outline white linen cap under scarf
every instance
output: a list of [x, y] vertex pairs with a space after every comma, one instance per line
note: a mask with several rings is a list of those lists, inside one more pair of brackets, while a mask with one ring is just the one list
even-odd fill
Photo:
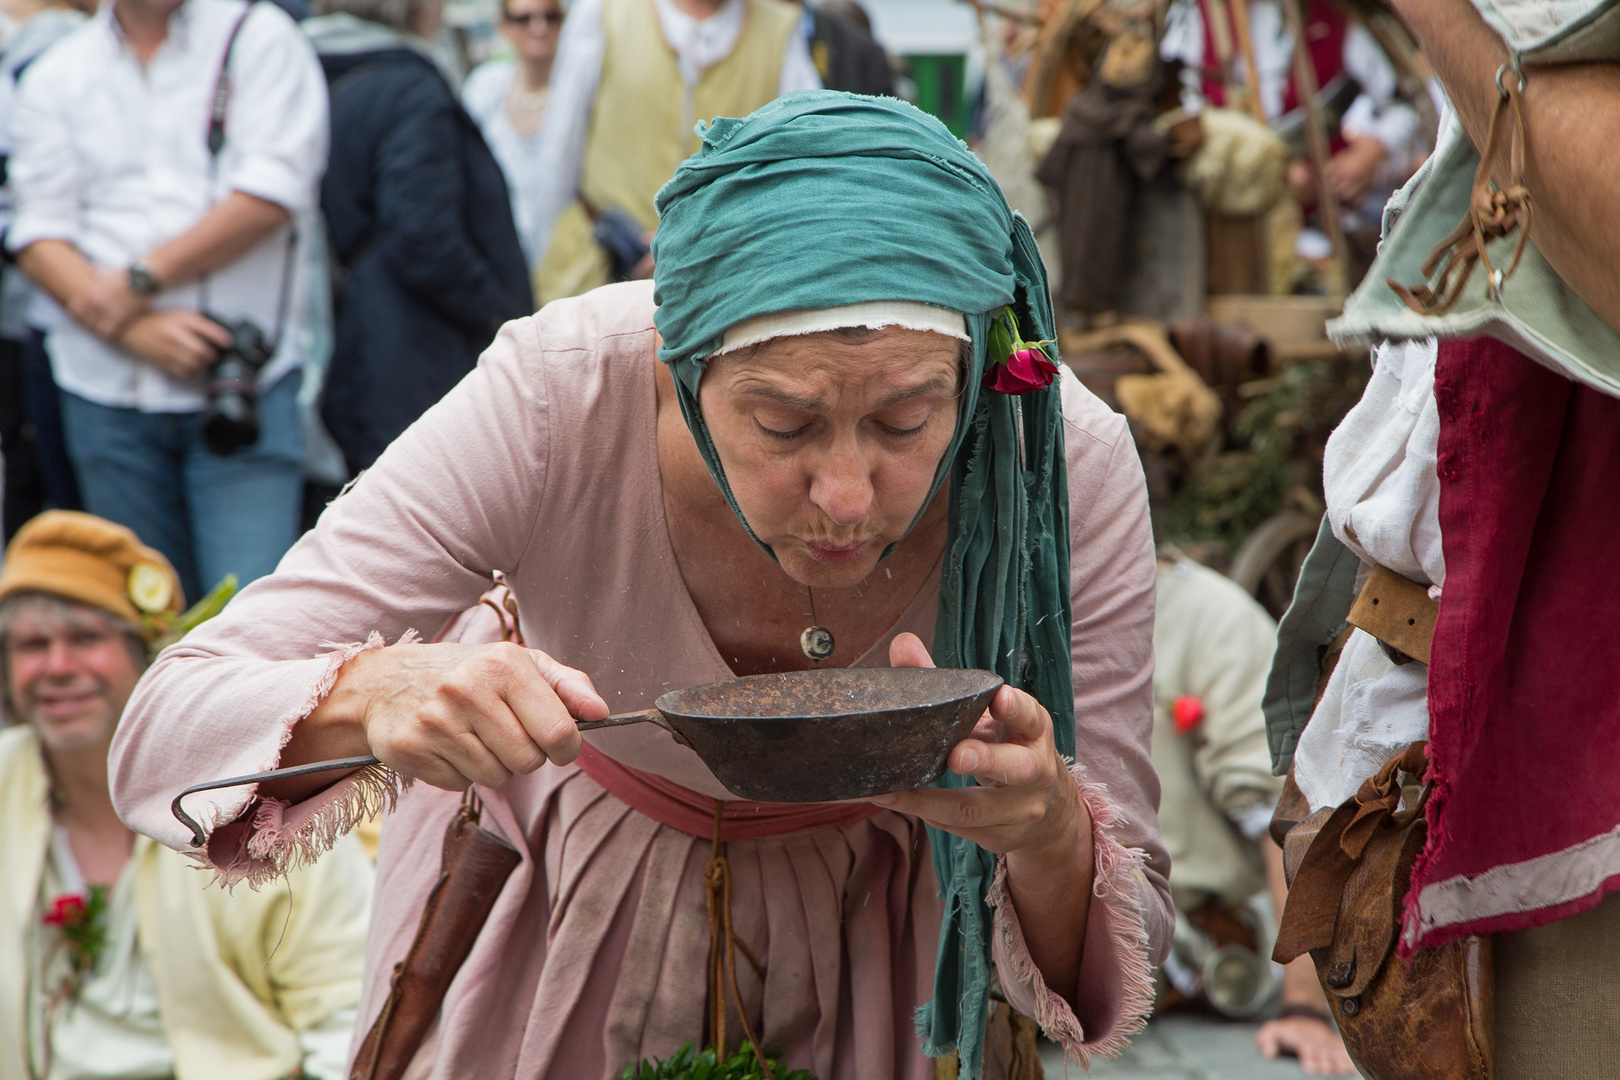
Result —
[[853, 327], [862, 327], [875, 330], [890, 327], [935, 332], [964, 341], [970, 341], [965, 318], [961, 313], [925, 303], [906, 301], [874, 301], [821, 309], [804, 309], [771, 313], [748, 319], [734, 325], [725, 332], [721, 346], [712, 356], [720, 356], [776, 338], [810, 334]]

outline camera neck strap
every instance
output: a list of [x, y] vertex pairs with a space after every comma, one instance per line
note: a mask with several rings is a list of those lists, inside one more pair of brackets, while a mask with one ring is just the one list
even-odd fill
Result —
[[[239, 35], [258, 0], [249, 0], [228, 34], [211, 98], [211, 109], [206, 141], [209, 158], [207, 184], [210, 209], [219, 202], [216, 196], [220, 156], [226, 144], [227, 112], [232, 90], [230, 63]], [[279, 347], [285, 328], [293, 267], [293, 255], [297, 234], [296, 225], [290, 225], [284, 250], [275, 324], [270, 341], [272, 352]], [[204, 314], [208, 314], [211, 274], [203, 274], [199, 280], [199, 302]]]

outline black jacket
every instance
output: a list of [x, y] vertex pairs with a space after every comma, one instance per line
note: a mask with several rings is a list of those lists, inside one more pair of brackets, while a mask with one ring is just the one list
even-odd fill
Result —
[[811, 45], [812, 57], [825, 88], [862, 94], [895, 96], [895, 89], [886, 51], [858, 23], [837, 13], [811, 8], [814, 30]]
[[320, 57], [332, 92], [331, 150], [321, 198], [335, 264], [335, 341], [320, 413], [353, 472], [369, 466], [394, 438], [469, 372], [502, 323], [533, 312], [532, 292], [501, 170], [479, 131], [430, 60], [406, 48]]

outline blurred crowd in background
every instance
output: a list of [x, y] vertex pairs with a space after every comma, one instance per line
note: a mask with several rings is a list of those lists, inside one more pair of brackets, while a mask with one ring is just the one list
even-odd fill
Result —
[[[0, 64], [0, 150], [7, 154], [5, 291], [0, 320], [6, 536], [44, 507], [87, 508], [129, 525], [173, 559], [191, 596], [231, 572], [244, 582], [266, 572], [326, 500], [465, 373], [502, 322], [608, 281], [651, 275], [655, 191], [697, 144], [695, 120], [748, 113], [778, 94], [819, 87], [909, 97], [975, 146], [1038, 232], [1065, 318], [1065, 356], [1079, 371], [1121, 340], [1144, 363], [1148, 349], [1108, 329], [1129, 320], [1245, 322], [1272, 346], [1294, 344], [1285, 313], [1298, 309], [1307, 327], [1366, 270], [1385, 200], [1432, 147], [1442, 92], [1399, 22], [1376, 4], [1218, 0], [1044, 0], [1035, 6], [928, 0], [830, 0], [810, 6], [728, 0], [503, 0], [504, 6], [454, 0], [263, 0], [261, 11], [156, 0], [89, 13], [63, 3], [10, 0]], [[1237, 383], [1276, 374], [1228, 335], [1198, 374], [1237, 423]], [[1152, 448], [1199, 445], [1217, 421], [1211, 400], [1162, 406], [1147, 426]], [[1280, 507], [1266, 483], [1267, 494], [1220, 535], [1228, 543]], [[1326, 296], [1319, 306], [1252, 309], [1224, 297]], [[231, 414], [251, 407], [260, 428], [232, 427]], [[1307, 47], [1296, 51], [1287, 12], [1296, 12]], [[1101, 364], [1105, 398], [1118, 371]]]
[[[137, 611], [95, 589], [47, 588], [92, 611], [0, 613], [12, 721], [33, 722], [16, 643], [71, 623], [83, 647], [129, 644], [130, 670], [103, 676], [112, 723], [165, 620], [231, 577], [243, 585], [269, 572], [326, 503], [473, 367], [501, 325], [551, 301], [654, 272], [655, 192], [699, 145], [697, 120], [747, 114], [782, 93], [823, 88], [908, 97], [974, 146], [1037, 232], [1062, 315], [1062, 358], [1133, 424], [1147, 469], [1162, 546], [1154, 745], [1181, 919], [1161, 1001], [1247, 1017], [1288, 1004], [1267, 1046], [1299, 1053], [1316, 1072], [1348, 1068], [1310, 974], [1281, 981], [1268, 961], [1271, 912], [1282, 898], [1280, 855], [1263, 834], [1282, 782], [1272, 776], [1259, 705], [1278, 618], [1321, 513], [1321, 443], [1366, 379], [1365, 356], [1334, 349], [1320, 327], [1369, 264], [1385, 201], [1429, 153], [1445, 101], [1399, 20], [1374, 0], [1001, 0], [972, 4], [943, 0], [499, 0], [108, 0], [97, 10], [56, 0], [0, 0], [0, 124], [6, 264], [0, 276], [0, 428], [7, 541], [44, 510], [82, 510], [130, 531], [35, 535], [35, 547], [91, 552], [117, 576], [138, 565], [172, 567], [173, 591]], [[318, 1034], [353, 1017], [340, 990], [319, 1008], [270, 1008], [255, 1037], [312, 1075], [337, 1075]], [[84, 1038], [127, 1037], [129, 1016], [111, 1005]], [[351, 908], [363, 873], [328, 873]], [[149, 1014], [170, 988], [130, 983]], [[103, 794], [89, 828], [117, 833]]]

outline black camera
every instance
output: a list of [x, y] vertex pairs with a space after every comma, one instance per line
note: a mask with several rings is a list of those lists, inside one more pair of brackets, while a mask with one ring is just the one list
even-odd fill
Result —
[[259, 327], [248, 321], [222, 318], [204, 313], [207, 317], [230, 333], [232, 340], [209, 371], [206, 391], [208, 402], [202, 422], [203, 441], [207, 450], [217, 455], [228, 456], [253, 445], [259, 438], [260, 424], [257, 406], [257, 376], [273, 357], [274, 347]]

